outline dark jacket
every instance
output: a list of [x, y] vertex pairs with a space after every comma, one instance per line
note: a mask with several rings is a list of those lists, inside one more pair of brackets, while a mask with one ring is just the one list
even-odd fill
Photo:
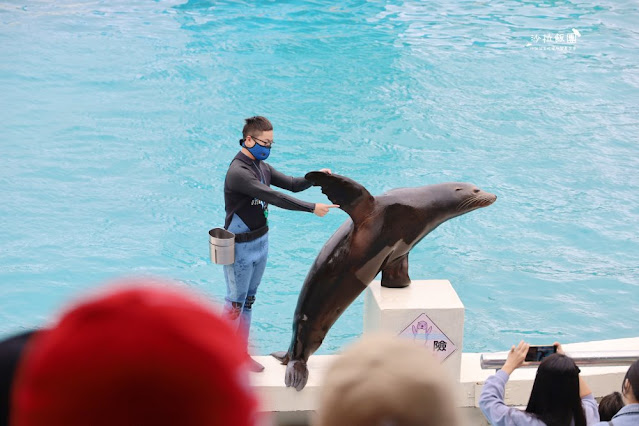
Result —
[[[629, 404], [624, 407], [612, 418], [611, 422], [613, 426], [635, 426], [639, 425], [639, 404]], [[607, 422], [600, 422], [595, 424], [595, 426], [607, 426], [611, 423]]]
[[285, 175], [279, 172], [267, 163], [257, 160], [253, 160], [240, 151], [232, 161], [227, 172], [224, 186], [225, 208], [226, 212], [225, 227], [227, 230], [234, 213], [238, 215], [251, 230], [259, 229], [267, 224], [268, 206], [270, 204], [289, 210], [313, 212], [315, 208], [315, 204], [302, 201], [283, 193], [277, 191], [270, 188], [270, 184], [294, 192], [298, 192], [309, 188], [312, 184], [304, 178], [297, 178]]

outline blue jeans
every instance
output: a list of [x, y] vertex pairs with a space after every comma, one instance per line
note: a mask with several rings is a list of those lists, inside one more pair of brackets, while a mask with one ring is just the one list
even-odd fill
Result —
[[[258, 288], [266, 266], [268, 251], [268, 233], [252, 241], [241, 243], [235, 243], [235, 262], [230, 265], [224, 265], [224, 271], [227, 290], [225, 300], [224, 313], [247, 344], [251, 321], [253, 305]], [[238, 216], [234, 215], [230, 224], [228, 230], [234, 233], [248, 232], [250, 230]]]

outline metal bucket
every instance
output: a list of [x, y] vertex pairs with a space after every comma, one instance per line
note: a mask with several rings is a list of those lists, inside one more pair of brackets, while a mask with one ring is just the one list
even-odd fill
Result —
[[222, 228], [214, 228], [209, 231], [209, 245], [211, 262], [218, 264], [225, 265], [234, 263], [234, 252], [235, 234]]

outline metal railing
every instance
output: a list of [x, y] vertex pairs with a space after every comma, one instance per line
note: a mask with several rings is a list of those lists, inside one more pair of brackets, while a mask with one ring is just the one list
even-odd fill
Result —
[[[572, 358], [578, 366], [628, 366], [639, 359], [639, 350], [622, 350], [618, 351], [566, 351], [566, 355]], [[490, 353], [482, 354], [480, 358], [480, 364], [482, 369], [498, 369], [503, 366], [507, 358], [508, 352], [500, 352], [496, 353]], [[530, 362], [530, 365], [521, 368], [538, 367], [541, 362]]]

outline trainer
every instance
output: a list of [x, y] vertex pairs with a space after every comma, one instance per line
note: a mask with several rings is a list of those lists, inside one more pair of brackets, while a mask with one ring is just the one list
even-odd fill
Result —
[[[331, 208], [340, 206], [305, 202], [272, 189], [270, 184], [294, 192], [300, 192], [313, 185], [305, 179], [288, 176], [278, 171], [264, 161], [269, 157], [273, 144], [273, 126], [269, 120], [259, 115], [246, 119], [243, 131], [243, 137], [240, 141], [241, 149], [231, 163], [227, 172], [224, 186], [225, 208], [226, 213], [225, 228], [235, 234], [235, 263], [223, 266], [227, 290], [225, 300], [224, 314], [236, 328], [247, 345], [251, 320], [252, 309], [258, 288], [266, 266], [268, 251], [268, 205], [272, 204], [278, 207], [293, 211], [311, 212], [321, 217], [325, 216]], [[264, 367], [253, 360], [252, 371], [262, 371]], [[320, 169], [327, 174], [332, 172], [328, 169]]]

